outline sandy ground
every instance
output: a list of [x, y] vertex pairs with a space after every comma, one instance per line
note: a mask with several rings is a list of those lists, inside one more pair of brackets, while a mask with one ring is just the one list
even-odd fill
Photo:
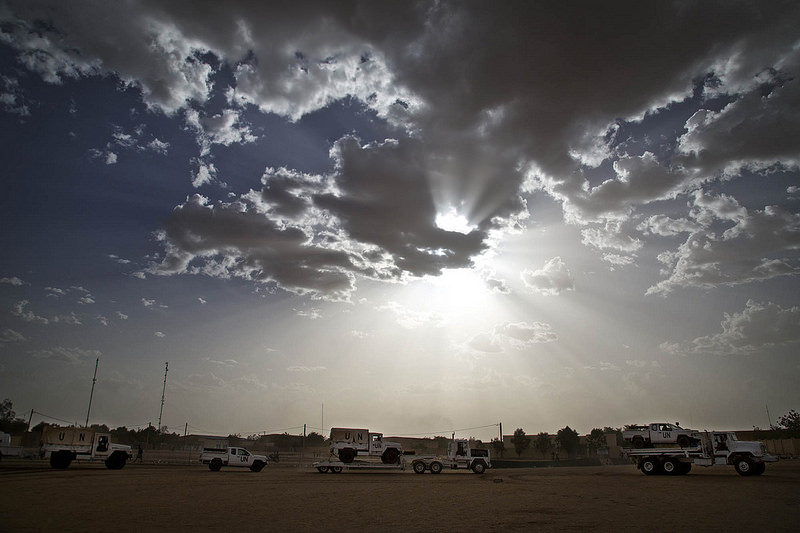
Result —
[[696, 468], [687, 476], [644, 476], [632, 466], [576, 467], [524, 469], [494, 469], [481, 476], [465, 471], [446, 471], [438, 476], [405, 472], [351, 472], [320, 474], [314, 469], [269, 466], [259, 473], [233, 468], [214, 473], [202, 465], [186, 466], [127, 465], [122, 471], [106, 470], [102, 465], [74, 464], [65, 471], [52, 470], [44, 461], [6, 459], [0, 465], [0, 532], [60, 531], [65, 532], [104, 531], [218, 531], [562, 531], [797, 531], [800, 523], [800, 460], [770, 464], [762, 477], [741, 477], [730, 467]]

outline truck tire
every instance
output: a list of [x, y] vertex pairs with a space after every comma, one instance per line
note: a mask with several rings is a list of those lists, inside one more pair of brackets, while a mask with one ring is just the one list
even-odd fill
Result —
[[222, 466], [222, 462], [220, 458], [215, 458], [210, 461], [209, 466], [210, 470], [215, 472], [220, 470]]
[[115, 452], [105, 460], [105, 466], [109, 469], [118, 470], [124, 468], [127, 458], [126, 454], [123, 452]]
[[394, 448], [389, 448], [383, 452], [381, 459], [383, 464], [395, 464], [399, 463], [400, 455], [398, 450]]
[[692, 463], [684, 462], [679, 462], [679, 468], [678, 475], [684, 475], [688, 474], [691, 470], [692, 466]]
[[677, 442], [678, 446], [682, 448], [689, 447], [691, 444], [691, 440], [688, 436], [684, 435], [682, 435], [677, 438]]
[[765, 472], [766, 468], [766, 464], [762, 462], [760, 462], [755, 464], [754, 471], [753, 475], [757, 475], [755, 476], [761, 475]]
[[339, 460], [343, 463], [347, 464], [352, 463], [355, 458], [357, 453], [354, 449], [350, 448], [344, 448], [339, 450], [338, 454]]
[[441, 463], [437, 461], [435, 461], [430, 464], [430, 470], [432, 474], [440, 474], [442, 471], [443, 467]]
[[321, 473], [327, 473], [328, 471], [328, 467], [326, 466], [320, 466], [316, 469]]
[[664, 473], [668, 475], [678, 475], [680, 471], [680, 462], [671, 458], [667, 458], [662, 462], [661, 467]]
[[486, 468], [486, 464], [482, 461], [478, 460], [479, 461], [474, 461], [471, 466], [473, 473], [478, 474], [482, 474], [485, 472]]
[[266, 465], [261, 461], [256, 461], [251, 465], [250, 470], [253, 472], [260, 472], [263, 468]]
[[344, 467], [338, 466], [332, 466], [329, 471], [335, 474], [338, 474], [342, 472], [343, 468]]
[[637, 436], [632, 439], [632, 443], [633, 447], [639, 449], [644, 448], [645, 444], [644, 440], [641, 436]]
[[423, 474], [426, 470], [427, 469], [425, 463], [422, 461], [417, 461], [413, 462], [412, 467], [413, 471], [417, 474]]
[[756, 466], [754, 462], [748, 457], [738, 457], [734, 463], [735, 470], [742, 476], [753, 476], [756, 470]]
[[642, 459], [640, 463], [640, 470], [646, 475], [656, 475], [661, 473], [661, 465], [659, 461], [655, 458], [651, 457], [647, 457]]
[[71, 452], [65, 451], [60, 451], [52, 452], [50, 458], [50, 464], [52, 468], [61, 469], [66, 469], [70, 464], [72, 460], [72, 456]]

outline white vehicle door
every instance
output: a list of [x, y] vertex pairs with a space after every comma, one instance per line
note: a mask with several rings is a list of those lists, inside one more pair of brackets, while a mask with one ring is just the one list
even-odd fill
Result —
[[371, 439], [370, 446], [369, 455], [382, 455], [384, 449], [382, 439], [382, 435], [378, 434], [373, 434]]
[[674, 428], [669, 424], [657, 424], [658, 428], [657, 431], [653, 432], [651, 430], [651, 440], [654, 444], [665, 443], [671, 443], [675, 442], [676, 436]]
[[235, 461], [238, 466], [250, 466], [252, 462], [252, 457], [250, 453], [246, 450], [242, 448], [235, 448], [236, 456]]
[[110, 451], [110, 435], [106, 434], [96, 434], [93, 444], [93, 455], [96, 457], [105, 457], [109, 455]]

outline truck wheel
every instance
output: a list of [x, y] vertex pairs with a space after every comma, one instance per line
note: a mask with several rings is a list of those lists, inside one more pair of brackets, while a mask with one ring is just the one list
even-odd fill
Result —
[[442, 464], [436, 461], [435, 461], [430, 464], [430, 470], [432, 474], [439, 474], [441, 473], [443, 468]]
[[213, 458], [209, 464], [209, 469], [212, 471], [220, 471], [221, 467], [222, 467], [222, 463], [221, 459], [217, 458]]
[[330, 472], [337, 474], [341, 473], [343, 469], [343, 467], [339, 466], [334, 466], [330, 467]]
[[394, 448], [389, 448], [383, 452], [381, 460], [383, 464], [398, 464], [400, 456], [398, 450]]
[[740, 457], [735, 460], [734, 466], [737, 472], [738, 473], [743, 476], [749, 476], [754, 475], [756, 467], [754, 462], [748, 457]]
[[689, 473], [690, 472], [692, 467], [692, 463], [689, 463], [679, 462], [679, 468], [678, 475], [685, 475]]
[[346, 448], [339, 450], [338, 455], [340, 461], [346, 464], [352, 463], [356, 455], [356, 451], [350, 448]]
[[691, 444], [691, 440], [688, 436], [684, 435], [682, 435], [678, 437], [677, 442], [678, 446], [682, 448], [689, 447]]
[[755, 476], [761, 475], [765, 472], [766, 468], [766, 464], [762, 462], [758, 463], [756, 463], [754, 469], [754, 474], [752, 475], [757, 475]]
[[72, 456], [70, 452], [66, 451], [58, 451], [51, 453], [50, 459], [50, 464], [52, 468], [62, 469], [66, 469], [70, 464], [72, 460]]
[[119, 452], [114, 452], [110, 457], [105, 460], [105, 466], [109, 469], [118, 470], [124, 468], [126, 461], [126, 454]]
[[327, 473], [328, 471], [328, 467], [326, 466], [320, 466], [316, 469], [321, 473]]
[[265, 464], [261, 461], [255, 461], [252, 466], [251, 464], [250, 470], [253, 472], [259, 472], [263, 469], [264, 465]]
[[666, 458], [663, 462], [661, 466], [665, 474], [670, 475], [677, 475], [680, 469], [679, 462], [670, 458]]
[[426, 471], [426, 466], [424, 462], [420, 461], [415, 461], [412, 465], [413, 471], [417, 474], [422, 474]]
[[632, 443], [633, 447], [636, 448], [644, 448], [644, 440], [642, 437], [638, 436], [633, 438]]
[[640, 464], [640, 468], [642, 472], [646, 475], [656, 475], [661, 473], [661, 466], [657, 459], [649, 457], [642, 459]]
[[486, 468], [486, 464], [482, 461], [474, 461], [471, 467], [472, 471], [476, 474], [482, 474], [485, 472]]

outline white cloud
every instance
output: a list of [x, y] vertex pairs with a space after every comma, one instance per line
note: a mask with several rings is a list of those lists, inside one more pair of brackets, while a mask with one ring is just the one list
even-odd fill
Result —
[[668, 353], [710, 353], [722, 355], [741, 354], [759, 354], [770, 348], [800, 343], [800, 309], [796, 306], [785, 308], [770, 302], [766, 303], [749, 300], [744, 310], [730, 314], [725, 313], [721, 324], [723, 332], [694, 339], [688, 347], [675, 344], [662, 346], [662, 350]]
[[687, 239], [675, 252], [663, 252], [658, 259], [665, 265], [668, 278], [647, 289], [647, 294], [667, 294], [678, 287], [712, 288], [719, 285], [739, 285], [800, 273], [800, 266], [797, 259], [792, 257], [792, 250], [800, 249], [800, 214], [791, 213], [777, 206], [768, 206], [761, 210], [747, 210], [731, 197], [722, 195], [710, 196], [698, 192], [694, 198], [694, 207], [690, 215], [701, 228], [689, 235]]
[[565, 291], [570, 291], [574, 289], [574, 279], [570, 272], [561, 258], [557, 256], [550, 260], [540, 269], [534, 271], [525, 269], [521, 274], [521, 278], [528, 288], [546, 295], [557, 295]]
[[554, 342], [558, 339], [549, 324], [538, 322], [529, 323], [521, 322], [519, 323], [507, 323], [499, 324], [490, 332], [482, 332], [469, 339], [466, 344], [471, 350], [489, 353], [497, 353], [506, 351], [507, 349], [524, 350], [536, 344]]
[[12, 309], [12, 315], [19, 317], [24, 321], [42, 324], [49, 324], [51, 320], [37, 315], [31, 311], [26, 309], [30, 302], [27, 300], [22, 300], [15, 304]]
[[0, 345], [19, 342], [24, 342], [28, 340], [24, 335], [10, 328], [5, 328], [0, 334]]
[[17, 287], [27, 284], [19, 278], [15, 276], [13, 277], [6, 277], [0, 278], [0, 283], [3, 283], [11, 285], [15, 287]]
[[99, 357], [103, 354], [97, 350], [88, 350], [75, 347], [71, 348], [59, 346], [51, 349], [40, 350], [33, 353], [34, 358], [49, 359], [64, 362], [70, 364], [78, 364], [85, 360], [91, 360]]
[[167, 337], [166, 336], [163, 332], [159, 331], [156, 331], [154, 334], [154, 336], [161, 338]]
[[286, 370], [290, 372], [305, 372], [303, 373], [312, 372], [318, 372], [325, 371], [328, 369], [324, 366], [311, 366], [313, 367], [305, 366], [289, 366]]

